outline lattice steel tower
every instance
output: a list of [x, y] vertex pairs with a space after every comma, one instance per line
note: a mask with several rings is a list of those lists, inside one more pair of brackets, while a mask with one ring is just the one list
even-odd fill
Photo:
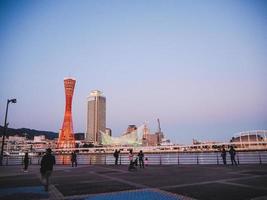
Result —
[[64, 119], [63, 123], [62, 128], [59, 133], [59, 137], [57, 147], [60, 148], [71, 148], [75, 147], [75, 142], [73, 130], [72, 113], [72, 101], [76, 80], [72, 78], [66, 78], [64, 79], [65, 95], [66, 101], [65, 110]]

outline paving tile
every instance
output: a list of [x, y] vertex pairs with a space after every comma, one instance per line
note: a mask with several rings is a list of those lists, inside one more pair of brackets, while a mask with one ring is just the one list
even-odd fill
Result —
[[102, 182], [76, 183], [75, 184], [71, 183], [67, 184], [55, 185], [58, 190], [65, 196], [77, 195], [84, 194], [91, 194], [104, 193], [118, 191], [128, 190], [137, 189], [136, 187], [122, 183], [114, 181], [102, 181]]
[[19, 187], [5, 188], [1, 188], [0, 191], [0, 199], [3, 200], [16, 200], [14, 199], [23, 200], [32, 200], [48, 198], [49, 197], [47, 192], [45, 192], [43, 187], [41, 186], [34, 186], [32, 187]]
[[230, 182], [237, 183], [247, 185], [254, 187], [265, 187], [267, 191], [267, 176], [263, 176], [265, 177], [259, 177], [251, 179], [245, 179], [232, 181]]
[[258, 197], [267, 195], [267, 191], [248, 188], [218, 183], [214, 183], [210, 184], [196, 185], [190, 186], [173, 188], [169, 189], [166, 189], [166, 191], [174, 193], [192, 197], [201, 200], [223, 200], [227, 199], [240, 200], [248, 200], [254, 197]]
[[80, 199], [72, 199], [75, 200], [182, 200], [182, 198], [180, 198], [174, 195], [163, 192], [147, 190], [138, 190], [134, 191], [128, 191], [116, 193], [102, 194], [94, 196], [86, 197], [84, 197]]

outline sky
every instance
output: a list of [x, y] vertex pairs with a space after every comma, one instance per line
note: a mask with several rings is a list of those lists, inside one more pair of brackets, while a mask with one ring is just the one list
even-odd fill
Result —
[[188, 0], [79, 0], [75, 1], [63, 0], [54, 1], [0, 0], [0, 124], [4, 125], [4, 119], [7, 99], [16, 98], [17, 104], [9, 104], [8, 121], [11, 128], [28, 128], [58, 132], [62, 125], [65, 106], [64, 77], [76, 77], [76, 83], [72, 106], [74, 132], [85, 132], [87, 109], [86, 100], [91, 90], [97, 89], [102, 91], [107, 101], [107, 127], [111, 128], [114, 136], [119, 136], [131, 124], [141, 125], [146, 122], [152, 132], [157, 130], [157, 118], [160, 119], [162, 131], [175, 144], [191, 144], [193, 138], [202, 141], [228, 142], [235, 133], [242, 131], [267, 129], [267, 3], [263, 0], [204, 0], [200, 1]]

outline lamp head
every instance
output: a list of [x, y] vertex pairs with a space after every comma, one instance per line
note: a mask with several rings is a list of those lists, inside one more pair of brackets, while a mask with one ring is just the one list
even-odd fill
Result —
[[15, 98], [14, 99], [10, 99], [9, 102], [14, 103], [18, 102], [17, 101]]

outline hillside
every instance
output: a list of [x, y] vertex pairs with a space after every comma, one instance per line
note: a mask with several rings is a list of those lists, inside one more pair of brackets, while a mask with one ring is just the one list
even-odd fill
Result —
[[[33, 129], [25, 128], [13, 129], [15, 128], [8, 128], [6, 134], [6, 136], [15, 136], [13, 135], [25, 136], [29, 139], [33, 139], [34, 136], [43, 135], [45, 135], [47, 139], [53, 139], [57, 137], [58, 137], [58, 133], [53, 132], [49, 131], [42, 131]], [[0, 126], [0, 136], [2, 136], [4, 129], [4, 127], [2, 126]]]

